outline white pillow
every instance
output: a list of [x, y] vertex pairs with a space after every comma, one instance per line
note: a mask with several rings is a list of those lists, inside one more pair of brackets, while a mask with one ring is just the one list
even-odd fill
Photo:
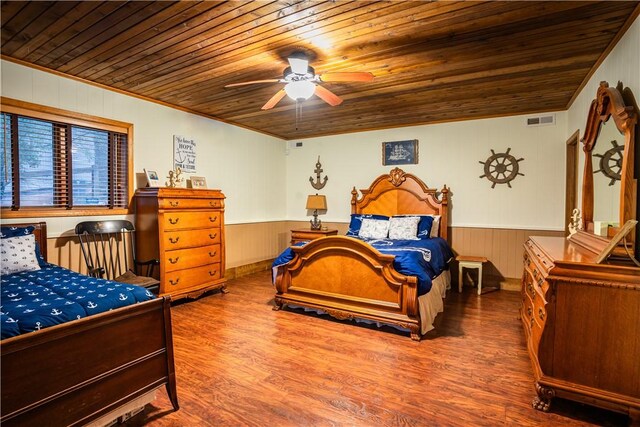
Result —
[[389, 221], [389, 239], [400, 240], [419, 240], [417, 236], [418, 229], [419, 217], [392, 217]]
[[364, 218], [362, 221], [362, 225], [360, 229], [358, 234], [360, 237], [367, 238], [382, 239], [386, 238], [388, 233], [389, 227], [389, 220], [380, 220], [368, 218]]
[[439, 237], [440, 222], [441, 216], [442, 215], [429, 215], [434, 218], [433, 219], [433, 223], [430, 232], [430, 238]]
[[35, 249], [35, 236], [31, 233], [30, 235], [20, 236], [0, 240], [0, 273], [3, 275], [27, 271], [41, 270], [36, 258]]

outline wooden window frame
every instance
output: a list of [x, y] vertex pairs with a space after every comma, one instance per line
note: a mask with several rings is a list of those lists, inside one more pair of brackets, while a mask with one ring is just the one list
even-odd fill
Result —
[[[22, 207], [17, 210], [10, 208], [1, 208], [0, 213], [3, 218], [63, 217], [68, 216], [120, 215], [132, 213], [132, 200], [134, 192], [133, 153], [133, 124], [41, 105], [4, 97], [0, 97], [0, 112], [10, 114], [21, 115], [54, 122], [62, 122], [68, 125], [73, 125], [120, 133], [127, 135], [127, 192], [127, 208], [83, 207], [62, 208], [58, 207]], [[18, 159], [13, 159], [14, 163], [13, 168]]]

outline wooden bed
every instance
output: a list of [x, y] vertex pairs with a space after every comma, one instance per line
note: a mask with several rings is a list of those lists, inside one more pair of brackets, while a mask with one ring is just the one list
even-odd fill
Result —
[[[420, 340], [421, 321], [418, 304], [417, 277], [400, 275], [393, 267], [394, 256], [382, 254], [371, 246], [359, 240], [344, 236], [330, 236], [314, 240], [303, 246], [292, 247], [295, 255], [293, 260], [277, 268], [275, 279], [276, 293], [275, 298], [276, 310], [289, 304], [321, 310], [339, 319], [364, 319], [396, 325], [410, 330], [411, 339]], [[362, 195], [359, 199], [355, 186], [352, 192], [352, 214], [379, 214], [389, 216], [407, 214], [428, 214], [441, 215], [440, 236], [447, 240], [448, 212], [448, 190], [446, 186], [440, 191], [440, 199], [435, 189], [430, 189], [417, 177], [396, 167], [389, 174], [378, 177], [367, 190], [361, 190]]]
[[[176, 388], [169, 298], [159, 298], [7, 339], [1, 341], [1, 408], [0, 423], [4, 426], [85, 425], [164, 385], [175, 411], [179, 408]], [[19, 226], [36, 226], [34, 233], [45, 259], [47, 253], [46, 224], [42, 222], [33, 224], [9, 224]]]

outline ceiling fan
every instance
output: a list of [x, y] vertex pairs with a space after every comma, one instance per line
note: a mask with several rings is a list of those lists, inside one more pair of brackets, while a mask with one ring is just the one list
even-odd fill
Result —
[[266, 110], [273, 108], [286, 95], [296, 101], [302, 101], [308, 99], [314, 94], [331, 106], [336, 106], [342, 103], [342, 99], [332, 92], [320, 85], [320, 83], [327, 82], [366, 82], [374, 80], [373, 74], [366, 72], [335, 72], [316, 74], [314, 68], [309, 65], [309, 60], [304, 52], [296, 51], [291, 54], [287, 59], [290, 66], [286, 68], [283, 73], [283, 78], [277, 79], [257, 80], [226, 85], [225, 88], [254, 84], [267, 83], [283, 83], [286, 85], [274, 95], [261, 109]]

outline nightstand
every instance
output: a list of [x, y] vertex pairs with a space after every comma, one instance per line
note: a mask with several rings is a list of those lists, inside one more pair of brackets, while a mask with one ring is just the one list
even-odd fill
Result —
[[302, 229], [295, 230], [291, 230], [291, 245], [304, 241], [308, 241], [323, 237], [334, 235], [337, 235], [338, 231], [337, 229], [320, 230]]
[[487, 263], [487, 258], [479, 256], [468, 256], [460, 255], [455, 258], [459, 264], [459, 271], [458, 284], [459, 292], [462, 292], [463, 280], [464, 280], [463, 271], [464, 268], [470, 269], [474, 269], [478, 270], [478, 287], [477, 294], [481, 296], [482, 290], [482, 281], [483, 263]]

